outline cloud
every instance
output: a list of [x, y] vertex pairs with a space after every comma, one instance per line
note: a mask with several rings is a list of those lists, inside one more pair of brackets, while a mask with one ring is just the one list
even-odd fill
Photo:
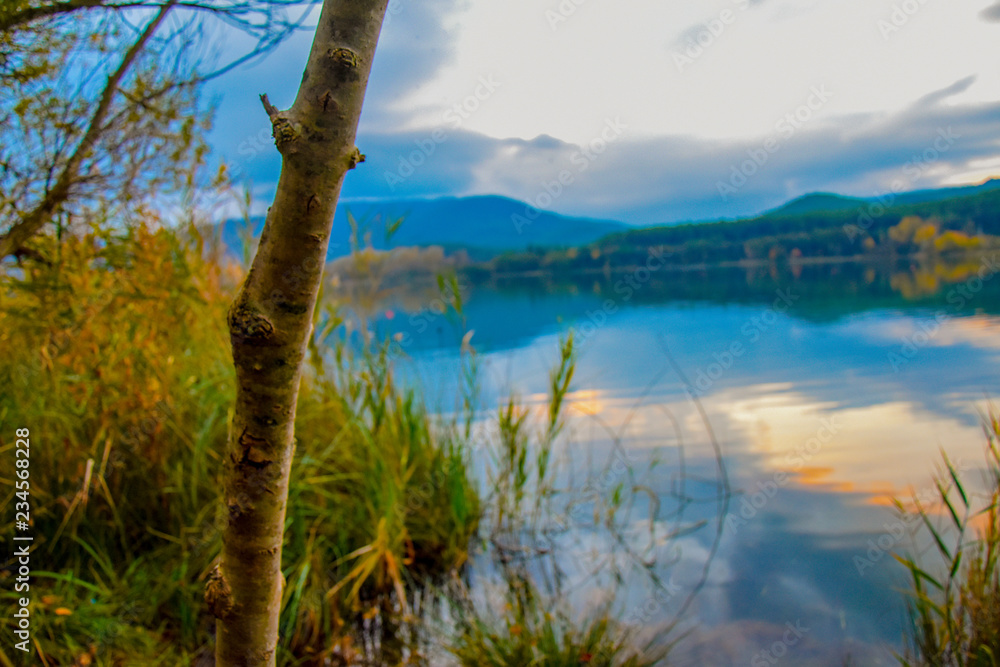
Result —
[[[626, 128], [620, 140], [603, 145], [597, 136], [588, 148], [544, 136], [531, 140], [487, 138], [473, 133], [453, 133], [394, 191], [386, 187], [384, 175], [367, 174], [362, 184], [349, 182], [347, 192], [364, 191], [365, 196], [418, 196], [422, 194], [500, 194], [539, 204], [562, 213], [619, 219], [638, 224], [745, 216], [771, 208], [797, 196], [819, 190], [866, 197], [887, 191], [895, 182], [906, 190], [938, 186], [983, 160], [1000, 158], [1000, 103], [957, 106], [944, 106], [941, 101], [968, 88], [972, 80], [963, 79], [894, 114], [860, 113], [804, 125], [787, 138], [776, 132], [771, 136], [739, 141], [678, 136], [630, 138]], [[391, 171], [415, 149], [424, 134], [380, 134], [368, 151], [380, 167]], [[777, 141], [778, 150], [762, 153], [767, 138]]]
[[460, 194], [473, 190], [475, 182], [474, 168], [502, 148], [500, 142], [478, 134], [456, 130], [446, 131], [440, 128], [436, 131], [418, 131], [360, 134], [357, 143], [367, 157], [364, 166], [351, 172], [345, 182], [344, 193], [345, 198], [369, 199], [378, 198], [417, 198]]
[[998, 0], [995, 4], [982, 10], [979, 15], [984, 21], [991, 22], [1000, 22], [1000, 0]]
[[696, 23], [681, 31], [676, 38], [669, 46], [674, 49], [680, 49], [698, 44], [698, 37], [703, 33], [707, 33], [711, 36], [709, 29], [706, 22]]
[[[714, 33], [719, 33], [736, 20], [735, 18], [727, 18], [725, 22], [721, 21], [721, 14], [717, 13], [707, 17], [703, 21], [695, 23], [681, 31], [669, 46], [673, 49], [677, 49], [699, 44], [699, 36], [706, 41], [714, 41], [717, 35]], [[768, 0], [736, 0], [728, 11], [729, 16], [738, 16], [740, 12], [764, 4]]]
[[[810, 191], [823, 190], [868, 196], [889, 188], [894, 180], [901, 181], [906, 190], [937, 186], [946, 175], [962, 171], [974, 160], [1000, 155], [997, 129], [1000, 124], [1000, 103], [971, 109], [938, 110], [886, 119], [862, 116], [844, 120], [844, 124], [813, 130], [791, 138], [761, 166], [748, 164], [752, 152], [759, 155], [764, 141], [732, 143], [674, 136], [614, 145], [580, 171], [582, 148], [570, 145], [540, 149], [529, 144], [490, 140], [480, 146], [492, 148], [480, 155], [465, 151], [466, 165], [447, 165], [447, 172], [439, 172], [439, 162], [429, 162], [420, 178], [435, 182], [439, 174], [462, 175], [460, 180], [449, 178], [453, 186], [465, 185], [465, 193], [498, 193], [536, 203], [563, 171], [569, 171], [573, 180], [551, 207], [565, 213], [624, 219], [629, 222], [647, 224], [688, 219], [710, 219], [753, 214]], [[734, 187], [742, 182], [733, 176], [740, 170], [754, 173], [727, 199], [720, 194], [720, 183]], [[949, 127], [957, 137], [946, 152], [937, 152], [932, 146]]]
[[[273, 103], [284, 109], [293, 104], [313, 38], [313, 30], [305, 29], [295, 33], [266, 58], [235, 70], [211, 84], [206, 92], [218, 103], [217, 122], [209, 138], [213, 146], [230, 164], [237, 164], [257, 181], [272, 176], [280, 162], [270, 143], [270, 124], [258, 100], [259, 95], [266, 92]], [[392, 0], [379, 42], [372, 75], [366, 93], [360, 131], [379, 132], [400, 125], [413, 110], [397, 110], [398, 102], [431, 78], [454, 57], [455, 35], [445, 27], [449, 16], [465, 9], [468, 0]], [[227, 50], [237, 54], [250, 47], [247, 38], [236, 31], [228, 30], [225, 34]]]
[[409, 118], [413, 109], [396, 109], [396, 103], [405, 98], [432, 78], [438, 70], [454, 60], [457, 36], [455, 31], [447, 27], [449, 17], [463, 11], [468, 5], [468, 0], [392, 0], [389, 5], [366, 94], [364, 127], [380, 129]]
[[946, 87], [928, 94], [920, 98], [914, 105], [914, 107], [929, 107], [934, 106], [950, 97], [955, 96], [964, 92], [970, 88], [977, 78], [975, 75], [970, 75]]
[[[982, 171], [981, 163], [1000, 159], [1000, 103], [947, 105], [942, 102], [968, 89], [975, 79], [968, 77], [922, 97], [898, 113], [858, 113], [804, 122], [788, 137], [788, 130], [750, 139], [712, 139], [683, 135], [652, 137], [630, 135], [627, 125], [610, 143], [597, 136], [580, 146], [544, 134], [530, 140], [494, 138], [450, 126], [402, 132], [371, 123], [359, 134], [358, 145], [368, 158], [364, 166], [348, 175], [342, 196], [349, 199], [392, 199], [451, 195], [500, 194], [560, 213], [646, 224], [742, 217], [771, 209], [794, 197], [820, 190], [869, 197], [897, 189], [912, 190], [952, 184], [957, 175]], [[259, 136], [239, 139], [230, 147], [236, 161], [258, 184], [275, 183], [280, 162], [270, 143], [266, 119], [261, 119]], [[777, 143], [777, 150], [765, 151], [769, 139]]]

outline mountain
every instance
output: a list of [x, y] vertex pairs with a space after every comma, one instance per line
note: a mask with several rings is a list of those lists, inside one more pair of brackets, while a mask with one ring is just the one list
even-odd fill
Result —
[[[448, 252], [463, 250], [475, 261], [486, 261], [502, 253], [531, 251], [533, 255], [553, 249], [587, 246], [595, 243], [630, 246], [659, 243], [703, 245], [703, 256], [715, 255], [732, 245], [724, 254], [735, 257], [744, 255], [747, 240], [758, 246], [767, 238], [806, 252], [805, 244], [823, 244], [827, 248], [813, 247], [811, 253], [828, 255], [856, 250], [844, 245], [844, 225], [858, 224], [858, 216], [879, 199], [845, 197], [831, 193], [813, 193], [795, 199], [761, 215], [740, 220], [678, 224], [639, 228], [614, 221], [567, 216], [533, 209], [523, 202], [499, 196], [452, 197], [374, 202], [343, 202], [337, 207], [328, 256], [329, 260], [350, 254], [353, 237], [378, 249], [412, 246], [441, 246]], [[887, 211], [862, 231], [875, 233], [897, 223], [902, 215], [938, 216], [948, 219], [948, 226], [958, 229], [967, 224], [990, 234], [1000, 234], [996, 226], [1000, 178], [977, 185], [898, 193]], [[241, 223], [231, 220], [222, 224], [222, 238], [228, 247], [238, 250], [243, 246], [240, 235]], [[263, 221], [257, 218], [253, 223], [254, 238], [259, 236]], [[401, 218], [402, 222], [391, 235], [386, 230]], [[358, 232], [352, 233], [352, 219]]]
[[[773, 262], [779, 259], [795, 257], [839, 259], [863, 256], [891, 260], [920, 251], [919, 244], [893, 238], [889, 231], [905, 218], [913, 216], [936, 221], [936, 235], [944, 244], [933, 246], [942, 252], [958, 252], [965, 248], [987, 249], [996, 246], [1000, 233], [1000, 188], [995, 184], [948, 190], [959, 195], [945, 199], [927, 192], [920, 195], [924, 201], [909, 204], [905, 201], [885, 206], [856, 200], [846, 207], [843, 198], [825, 195], [794, 202], [795, 206], [755, 217], [729, 221], [637, 228], [609, 235], [589, 247], [575, 250], [513, 253], [495, 258], [489, 267], [494, 273], [505, 274], [543, 272], [603, 271], [610, 267], [636, 267], [646, 265], [700, 265], [762, 261]], [[832, 205], [840, 210], [815, 210]]]
[[[962, 186], [907, 192], [897, 195], [894, 203], [898, 205], [917, 204], [940, 201], [988, 192], [1000, 189], [1000, 178], [995, 178], [978, 185]], [[868, 201], [874, 201], [877, 199], [873, 198]]]
[[[489, 257], [503, 251], [525, 250], [532, 247], [568, 247], [588, 244], [606, 235], [627, 229], [627, 225], [613, 221], [573, 217], [533, 209], [522, 202], [498, 196], [451, 197], [427, 200], [405, 200], [382, 202], [343, 202], [337, 206], [330, 243], [329, 260], [350, 253], [352, 232], [351, 218], [356, 224], [358, 238], [364, 246], [368, 234], [372, 246], [379, 249], [407, 246], [441, 245], [447, 250], [465, 249], [473, 258]], [[229, 248], [242, 248], [239, 232], [242, 223], [231, 220], [223, 223], [222, 238]], [[386, 228], [402, 217], [402, 222], [387, 240]], [[259, 236], [263, 221], [257, 218], [254, 222], [254, 238]]]
[[763, 214], [772, 216], [797, 215], [822, 211], [836, 211], [857, 209], [867, 204], [868, 200], [860, 198], [849, 197], [828, 193], [813, 193], [802, 196], [787, 203], [778, 208]]
[[[811, 193], [795, 199], [775, 209], [761, 214], [761, 216], [770, 216], [801, 215], [811, 213], [856, 210], [874, 202], [881, 201], [879, 197], [864, 198], [848, 197], [831, 193]], [[975, 195], [1000, 189], [1000, 178], [988, 180], [981, 184], [905, 192], [895, 195], [891, 205], [895, 206], [912, 205], [942, 201]]]
[[[795, 199], [773, 210], [760, 214], [765, 216], [799, 215], [810, 213], [858, 210], [872, 203], [883, 200], [878, 197], [870, 197], [866, 199], [858, 197], [850, 197], [824, 192], [816, 192]], [[892, 200], [891, 206], [903, 206], [944, 201], [1000, 190], [1000, 178], [994, 178], [978, 185], [964, 185], [948, 188], [938, 188], [931, 190], [917, 190], [897, 194]]]

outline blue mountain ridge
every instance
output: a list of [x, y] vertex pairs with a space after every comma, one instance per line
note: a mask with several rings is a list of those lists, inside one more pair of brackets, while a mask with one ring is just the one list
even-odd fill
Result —
[[[567, 216], [547, 211], [539, 211], [520, 201], [496, 195], [389, 201], [344, 201], [337, 206], [327, 259], [331, 260], [350, 254], [355, 239], [363, 247], [369, 245], [380, 250], [410, 246], [441, 246], [447, 251], [465, 250], [474, 259], [485, 259], [503, 251], [584, 246], [612, 233], [639, 228], [619, 221]], [[768, 216], [792, 216], [810, 213], [860, 208], [879, 199], [849, 197], [828, 193], [812, 193], [793, 199], [780, 207], [760, 214]], [[893, 204], [898, 205], [938, 201], [1000, 189], [1000, 179], [992, 179], [978, 185], [922, 190], [895, 194]], [[246, 221], [228, 220], [221, 224], [221, 236], [225, 246], [238, 253], [244, 244]], [[263, 218], [250, 219], [254, 239], [258, 238], [263, 225]], [[386, 231], [402, 218], [391, 235]]]

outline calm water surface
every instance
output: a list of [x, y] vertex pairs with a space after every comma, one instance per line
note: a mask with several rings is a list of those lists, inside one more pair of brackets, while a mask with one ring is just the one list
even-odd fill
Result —
[[[929, 492], [941, 450], [976, 480], [983, 461], [982, 415], [1000, 390], [1000, 285], [976, 280], [976, 262], [958, 266], [876, 268], [850, 265], [789, 270], [734, 270], [680, 273], [623, 283], [620, 275], [466, 285], [464, 315], [483, 364], [481, 405], [489, 407], [513, 390], [528, 404], [545, 404], [549, 369], [557, 362], [559, 338], [574, 329], [580, 354], [568, 411], [571, 430], [562, 451], [564, 481], [572, 485], [574, 469], [613, 461], [600, 484], [645, 484], [660, 503], [638, 502], [630, 518], [641, 554], [656, 557], [655, 569], [666, 586], [656, 590], [640, 567], [624, 568], [624, 585], [590, 573], [614, 551], [610, 538], [583, 522], [559, 538], [560, 564], [570, 583], [566, 594], [579, 609], [614, 588], [621, 618], [651, 628], [671, 618], [701, 579], [705, 580], [680, 625], [692, 631], [676, 654], [677, 664], [788, 665], [894, 664], [906, 623], [905, 604], [897, 589], [908, 582], [888, 553], [914, 549], [890, 503], [893, 498]], [[434, 408], [446, 412], [457, 403], [460, 327], [429, 300], [410, 296], [383, 301], [375, 318], [381, 334], [399, 334], [407, 354], [399, 369]], [[714, 433], [733, 493], [724, 515], [718, 501], [719, 471], [708, 425]], [[684, 526], [704, 519], [702, 529], [670, 539], [682, 504]]]

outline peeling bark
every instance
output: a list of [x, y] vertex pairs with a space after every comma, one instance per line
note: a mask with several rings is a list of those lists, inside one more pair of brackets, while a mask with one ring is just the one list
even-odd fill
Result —
[[325, 0], [298, 96], [290, 110], [279, 110], [263, 94], [260, 99], [271, 121], [276, 145], [283, 159], [275, 200], [268, 214], [257, 253], [228, 317], [237, 382], [236, 402], [224, 467], [224, 494], [229, 519], [224, 532], [222, 560], [206, 586], [206, 601], [217, 620], [217, 666], [274, 666], [282, 588], [281, 552], [290, 467], [294, 451], [294, 421], [298, 390], [337, 199], [344, 176], [365, 158], [355, 146], [355, 134], [378, 37], [388, 0]]

